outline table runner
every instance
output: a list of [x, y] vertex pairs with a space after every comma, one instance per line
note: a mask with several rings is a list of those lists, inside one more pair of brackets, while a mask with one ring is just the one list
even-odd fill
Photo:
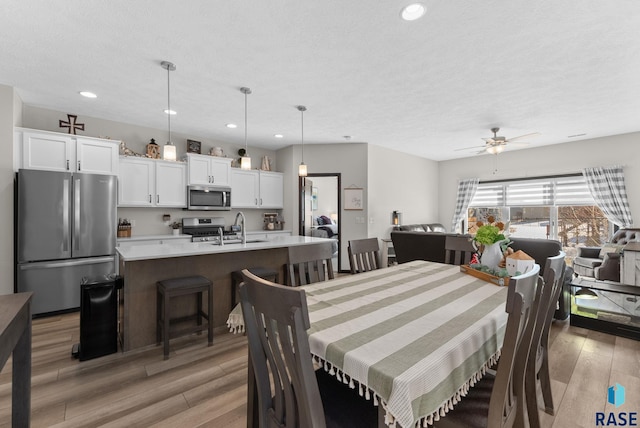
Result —
[[507, 288], [494, 285], [460, 272], [459, 267], [426, 261], [415, 261], [393, 267], [345, 277], [305, 287], [311, 325], [309, 336], [310, 349], [316, 361], [339, 380], [359, 390], [361, 395], [383, 406], [387, 425], [394, 427], [428, 426], [446, 414], [498, 358], [507, 319], [505, 308]]

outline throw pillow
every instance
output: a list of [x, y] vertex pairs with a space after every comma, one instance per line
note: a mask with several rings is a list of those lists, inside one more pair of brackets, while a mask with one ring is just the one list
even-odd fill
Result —
[[601, 248], [599, 255], [599, 258], [603, 258], [605, 257], [607, 253], [619, 253], [621, 252], [623, 247], [622, 245], [606, 244]]

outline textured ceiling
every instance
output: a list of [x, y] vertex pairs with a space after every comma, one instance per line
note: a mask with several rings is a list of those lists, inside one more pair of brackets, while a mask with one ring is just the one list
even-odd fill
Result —
[[[423, 1], [429, 11], [420, 21], [406, 22], [399, 18], [400, 8], [410, 1], [332, 0], [231, 0], [134, 0], [3, 0], [0, 4], [0, 83], [14, 87], [25, 104], [162, 129], [166, 129], [167, 72], [159, 66], [162, 59], [176, 63], [177, 70], [171, 73], [171, 105], [178, 113], [172, 120], [172, 131], [243, 145], [244, 102], [240, 87], [249, 86], [248, 145], [276, 149], [300, 142], [300, 114], [294, 106], [305, 104], [305, 143], [342, 143], [349, 134], [352, 142], [365, 142], [438, 160], [476, 155], [476, 150], [456, 150], [484, 144], [480, 137], [491, 137], [490, 127], [499, 126], [504, 137], [539, 132], [527, 147], [640, 131], [640, 1], [551, 0]], [[77, 95], [80, 90], [94, 91], [99, 98], [91, 100]], [[229, 121], [241, 125], [235, 130], [224, 127]], [[284, 134], [284, 139], [274, 139], [276, 133]]]

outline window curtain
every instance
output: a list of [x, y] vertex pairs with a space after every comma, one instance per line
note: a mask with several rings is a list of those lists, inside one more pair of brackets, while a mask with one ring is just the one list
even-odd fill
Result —
[[632, 227], [633, 223], [629, 207], [622, 167], [617, 166], [605, 167], [586, 168], [582, 171], [592, 196], [598, 206], [603, 212], [607, 218], [615, 224], [623, 228]]
[[479, 179], [477, 178], [470, 179], [459, 181], [457, 195], [455, 211], [452, 221], [452, 232], [456, 232], [459, 224], [467, 214], [468, 207], [476, 192], [478, 187]]

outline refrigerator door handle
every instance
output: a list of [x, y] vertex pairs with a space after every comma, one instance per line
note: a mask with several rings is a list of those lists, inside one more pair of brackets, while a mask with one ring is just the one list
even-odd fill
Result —
[[69, 190], [70, 182], [68, 178], [63, 179], [63, 209], [62, 213], [63, 227], [63, 251], [69, 251], [69, 232], [70, 228], [69, 219]]
[[80, 232], [80, 178], [74, 178], [74, 184], [73, 188], [74, 194], [74, 220], [73, 243], [73, 250], [79, 250]]
[[108, 262], [114, 262], [114, 256], [105, 256], [103, 257], [96, 257], [79, 259], [75, 260], [73, 259], [66, 261], [44, 262], [38, 262], [19, 264], [18, 266], [19, 270], [24, 271], [36, 269], [41, 269], [63, 267], [68, 267], [85, 265], [89, 265]]

